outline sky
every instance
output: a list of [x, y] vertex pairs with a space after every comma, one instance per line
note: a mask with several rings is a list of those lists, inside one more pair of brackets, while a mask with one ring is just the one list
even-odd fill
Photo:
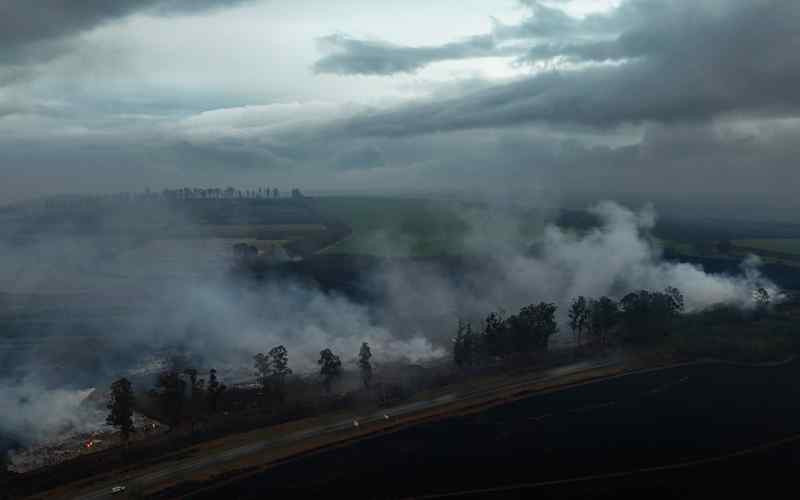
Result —
[[0, 195], [6, 202], [61, 192], [133, 191], [182, 186], [269, 184], [315, 192], [426, 193], [489, 193], [518, 198], [631, 198], [683, 206], [791, 215], [798, 206], [800, 129], [800, 2], [775, 0], [455, 0], [387, 2], [372, 0], [91, 0], [75, 3], [54, 0], [0, 0]]

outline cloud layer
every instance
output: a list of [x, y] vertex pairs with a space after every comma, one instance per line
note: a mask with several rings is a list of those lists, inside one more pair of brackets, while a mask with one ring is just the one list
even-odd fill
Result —
[[[5, 153], [3, 194], [8, 200], [57, 191], [92, 191], [155, 188], [179, 184], [272, 182], [314, 190], [415, 191], [469, 191], [479, 186], [497, 193], [516, 192], [601, 198], [633, 193], [665, 205], [680, 193], [695, 204], [715, 205], [718, 212], [743, 197], [790, 208], [800, 187], [794, 159], [800, 138], [798, 38], [793, 20], [800, 15], [798, 3], [773, 0], [689, 1], [626, 0], [580, 18], [566, 13], [572, 2], [518, 2], [518, 10], [475, 0], [459, 9], [443, 4], [437, 11], [419, 1], [390, 8], [352, 0], [336, 10], [313, 0], [300, 9], [278, 2], [153, 2], [119, 2], [108, 8], [92, 1], [65, 13], [64, 21], [56, 22], [57, 3], [7, 3], [0, 62], [0, 145]], [[486, 14], [483, 30], [468, 31], [476, 4]], [[38, 57], [46, 45], [52, 49], [50, 57]], [[495, 9], [503, 13], [497, 19], [487, 17]], [[218, 33], [213, 43], [202, 33]]]

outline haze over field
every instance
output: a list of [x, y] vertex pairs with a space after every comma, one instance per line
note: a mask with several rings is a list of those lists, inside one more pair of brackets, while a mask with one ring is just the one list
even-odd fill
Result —
[[[400, 360], [416, 363], [447, 356], [456, 319], [465, 318], [479, 324], [488, 312], [501, 308], [515, 309], [539, 301], [552, 301], [560, 307], [558, 319], [565, 340], [569, 340], [565, 314], [571, 300], [578, 295], [620, 297], [631, 290], [677, 287], [684, 293], [689, 312], [722, 303], [749, 309], [754, 306], [753, 290], [762, 285], [775, 298], [780, 290], [758, 272], [758, 261], [745, 261], [742, 276], [713, 275], [692, 264], [662, 261], [659, 248], [650, 234], [656, 215], [648, 208], [636, 213], [609, 201], [590, 208], [602, 225], [585, 233], [575, 233], [547, 223], [532, 247], [509, 243], [524, 240], [505, 227], [486, 233], [486, 218], [511, 221], [514, 215], [503, 211], [463, 220], [470, 229], [462, 253], [487, 259], [484, 265], [460, 269], [457, 276], [433, 263], [386, 264], [370, 271], [362, 278], [375, 298], [364, 303], [334, 290], [326, 292], [316, 285], [287, 277], [259, 285], [248, 285], [225, 277], [226, 259], [217, 259], [218, 268], [209, 275], [202, 246], [183, 245], [173, 252], [171, 261], [131, 258], [138, 248], [100, 259], [96, 251], [103, 245], [89, 236], [67, 240], [40, 235], [37, 243], [2, 249], [2, 274], [25, 286], [10, 313], [52, 323], [41, 340], [31, 331], [10, 339], [11, 349], [0, 352], [3, 371], [0, 377], [2, 415], [0, 429], [27, 444], [58, 435], [65, 428], [83, 428], [87, 418], [76, 389], [103, 383], [114, 377], [150, 371], [167, 353], [183, 353], [203, 367], [218, 367], [229, 376], [248, 377], [253, 354], [273, 345], [286, 345], [291, 354], [291, 367], [300, 374], [314, 373], [319, 351], [324, 345], [341, 354], [347, 366], [352, 366], [361, 341], [371, 344], [377, 363]], [[89, 285], [67, 304], [68, 296], [52, 279]], [[4, 304], [12, 306], [13, 289]]]
[[[776, 0], [461, 0], [385, 2], [370, 0], [131, 0], [77, 2], [12, 0], [0, 3], [0, 193], [4, 205], [66, 193], [146, 192], [157, 199], [163, 189], [186, 186], [278, 186], [315, 194], [427, 195], [446, 204], [447, 217], [464, 230], [449, 242], [458, 255], [481, 260], [455, 270], [428, 262], [386, 260], [336, 289], [295, 276], [244, 284], [228, 274], [232, 243], [259, 239], [262, 250], [284, 239], [260, 237], [274, 223], [232, 236], [217, 228], [201, 239], [201, 221], [155, 203], [102, 214], [87, 233], [65, 223], [30, 232], [14, 207], [0, 212], [0, 223], [14, 238], [0, 241], [0, 321], [9, 327], [0, 336], [0, 449], [5, 438], [28, 445], [86, 423], [79, 404], [85, 388], [139, 371], [169, 351], [187, 352], [200, 366], [249, 374], [253, 354], [284, 343], [296, 373], [313, 372], [321, 349], [329, 346], [350, 367], [362, 342], [369, 341], [378, 363], [400, 360], [416, 363], [447, 356], [458, 318], [479, 322], [491, 311], [546, 301], [559, 305], [557, 320], [565, 333], [567, 306], [576, 295], [620, 297], [631, 290], [680, 288], [690, 312], [723, 303], [750, 310], [758, 286], [778, 298], [780, 289], [760, 272], [758, 258], [745, 259], [738, 273], [712, 274], [693, 264], [665, 260], [652, 233], [659, 213], [796, 222], [800, 148], [800, 2]], [[333, 224], [313, 209], [275, 203], [276, 211], [302, 220], [281, 223], [280, 233], [325, 231]], [[580, 231], [553, 223], [560, 207], [587, 208], [600, 224]], [[404, 256], [415, 242], [378, 230], [368, 235], [371, 244]]]

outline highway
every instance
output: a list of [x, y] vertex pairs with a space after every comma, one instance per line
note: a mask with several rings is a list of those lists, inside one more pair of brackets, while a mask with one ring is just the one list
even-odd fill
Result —
[[793, 484], [800, 459], [800, 361], [767, 367], [749, 367], [718, 363], [697, 364], [631, 374], [528, 397], [476, 412], [418, 425], [284, 463], [257, 474], [198, 493], [193, 498], [260, 498], [267, 494], [290, 498], [310, 498], [344, 492], [351, 498], [520, 498], [605, 496], [613, 499], [621, 489], [651, 498], [653, 491], [675, 498], [736, 492], [752, 487], [762, 494], [773, 484]]
[[499, 389], [508, 389], [517, 386], [523, 387], [533, 382], [542, 382], [558, 379], [565, 376], [612, 365], [614, 361], [607, 361], [584, 362], [557, 368], [518, 379], [511, 383], [494, 387], [490, 390], [482, 390], [445, 394], [429, 400], [419, 401], [397, 406], [367, 415], [354, 415], [329, 425], [310, 428], [273, 439], [260, 441], [219, 451], [200, 457], [196, 457], [160, 465], [153, 470], [130, 473], [115, 483], [103, 483], [79, 494], [76, 498], [84, 500], [94, 500], [108, 498], [115, 498], [110, 489], [117, 484], [132, 488], [144, 490], [175, 479], [185, 478], [187, 474], [201, 472], [206, 469], [259, 454], [276, 447], [300, 442], [325, 435], [334, 435], [343, 431], [366, 425], [387, 420], [391, 421], [459, 401], [484, 398]]

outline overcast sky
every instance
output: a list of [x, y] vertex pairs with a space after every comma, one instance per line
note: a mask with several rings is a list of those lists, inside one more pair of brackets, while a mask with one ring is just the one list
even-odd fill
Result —
[[52, 192], [160, 189], [164, 187], [256, 183], [319, 190], [423, 191], [490, 190], [522, 197], [548, 193], [616, 197], [632, 192], [644, 198], [736, 203], [737, 199], [766, 206], [791, 207], [800, 189], [800, 2], [789, 0], [408, 0], [401, 2], [370, 0], [89, 0], [75, 3], [58, 0], [0, 0], [0, 192], [7, 201]]

